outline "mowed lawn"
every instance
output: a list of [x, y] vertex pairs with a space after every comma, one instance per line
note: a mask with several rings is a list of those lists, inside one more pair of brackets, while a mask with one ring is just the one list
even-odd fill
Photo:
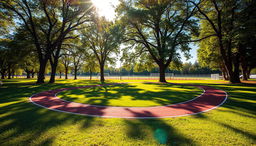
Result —
[[90, 104], [95, 105], [115, 106], [136, 107], [145, 107], [154, 106], [167, 105], [186, 101], [194, 98], [202, 94], [204, 90], [191, 86], [187, 86], [171, 84], [152, 83], [146, 82], [141, 83], [127, 83], [111, 85], [97, 86], [88, 88], [84, 88], [64, 91], [57, 94], [58, 97], [68, 101], [73, 101], [73, 102]]
[[57, 80], [56, 84], [46, 84], [38, 85], [34, 84], [35, 80], [19, 79], [13, 79], [11, 80], [4, 80], [4, 85], [0, 87], [0, 145], [133, 145], [211, 145], [256, 145], [256, 86], [251, 84], [240, 84], [232, 85], [218, 81], [183, 81], [175, 80], [170, 82], [183, 83], [189, 83], [207, 85], [227, 91], [229, 97], [225, 104], [220, 107], [209, 112], [187, 117], [169, 118], [148, 120], [138, 119], [125, 119], [95, 118], [52, 111], [36, 106], [29, 102], [28, 98], [33, 94], [47, 90], [68, 87], [98, 84], [98, 81], [72, 80]]

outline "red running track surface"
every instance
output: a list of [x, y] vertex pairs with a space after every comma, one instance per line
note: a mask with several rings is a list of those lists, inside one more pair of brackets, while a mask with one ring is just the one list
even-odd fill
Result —
[[[197, 114], [211, 110], [216, 108], [224, 103], [227, 99], [227, 95], [225, 91], [219, 90], [211, 87], [198, 85], [192, 85], [188, 85], [198, 87], [204, 89], [204, 93], [199, 96], [198, 97], [188, 101], [176, 104], [168, 105], [164, 106], [146, 107], [121, 107], [105, 106], [101, 106], [85, 104], [77, 103], [63, 100], [55, 96], [59, 92], [67, 90], [71, 90], [81, 88], [88, 88], [102, 85], [95, 85], [80, 87], [65, 88], [48, 91], [43, 92], [33, 95], [30, 99], [31, 102], [37, 105], [51, 110], [82, 115], [101, 117], [114, 118], [145, 118], [143, 119], [152, 118], [156, 118], [177, 117]], [[113, 85], [112, 83], [107, 85]]]

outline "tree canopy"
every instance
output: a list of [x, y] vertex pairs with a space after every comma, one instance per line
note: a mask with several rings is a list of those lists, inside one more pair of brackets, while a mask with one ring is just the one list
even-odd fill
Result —
[[187, 2], [185, 1], [180, 1], [176, 0], [172, 1], [168, 0], [153, 1], [145, 0], [139, 0], [137, 1], [123, 1], [118, 9], [121, 16], [122, 21], [126, 27], [126, 34], [125, 32], [126, 41], [128, 41], [132, 44], [135, 45], [134, 49], [136, 53], [139, 53], [140, 57], [143, 57], [143, 60], [150, 59], [154, 61], [159, 67], [160, 73], [160, 82], [166, 82], [165, 77], [165, 71], [173, 60], [179, 58], [178, 49], [188, 54], [190, 48], [188, 42], [191, 40], [192, 34], [196, 33], [197, 24], [195, 19], [192, 18], [195, 12], [195, 7]]

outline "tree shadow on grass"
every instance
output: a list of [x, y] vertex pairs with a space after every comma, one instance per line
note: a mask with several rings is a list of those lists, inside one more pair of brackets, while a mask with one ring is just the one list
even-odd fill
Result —
[[[229, 91], [229, 98], [226, 103], [223, 104], [224, 109], [215, 109], [221, 112], [225, 111], [225, 114], [219, 116], [225, 116], [226, 113], [232, 113], [242, 117], [246, 117], [247, 118], [242, 118], [237, 121], [237, 119], [228, 119], [224, 117], [219, 119], [215, 116], [206, 116], [210, 114], [197, 114], [190, 117], [194, 118], [198, 118], [218, 125], [222, 127], [224, 131], [229, 130], [231, 135], [233, 136], [232, 140], [236, 140], [236, 136], [242, 136], [246, 137], [249, 141], [248, 143], [255, 144], [256, 138], [256, 134], [252, 130], [244, 129], [242, 125], [237, 125], [236, 126], [236, 122], [245, 122], [247, 121], [240, 121], [248, 118], [255, 119], [255, 99], [256, 101], [255, 94], [249, 92], [251, 91], [255, 92], [256, 88], [250, 88], [255, 86], [250, 85], [248, 86], [239, 85], [217, 84], [219, 85], [213, 84], [200, 84], [202, 85], [211, 86], [222, 90]], [[193, 140], [189, 139], [178, 132], [175, 127], [165, 123], [164, 119], [144, 120], [146, 119], [139, 119], [135, 120], [126, 120], [128, 131], [127, 129], [127, 134], [130, 138], [135, 139], [146, 139], [148, 135], [145, 134], [146, 129], [150, 129], [152, 135], [156, 135], [153, 133], [157, 133], [156, 130], [159, 127], [167, 130], [167, 132], [159, 132], [162, 133], [168, 133], [167, 140], [165, 144], [170, 145], [191, 145], [191, 144], [195, 145], [195, 142]], [[242, 94], [238, 91], [233, 90], [234, 85], [237, 89], [241, 86], [241, 90], [245, 92], [248, 91], [248, 94], [242, 93]], [[197, 106], [187, 108], [191, 111], [197, 110]], [[134, 112], [135, 115], [140, 116], [144, 113], [138, 113]], [[239, 135], [232, 135], [232, 131], [233, 132]], [[161, 141], [154, 139], [160, 143], [161, 145]], [[234, 122], [229, 122], [229, 120], [236, 121]], [[239, 143], [238, 141], [234, 143]], [[231, 115], [228, 116], [232, 117]], [[215, 111], [210, 111], [213, 112]], [[162, 136], [165, 137], [167, 136]]]
[[[1, 143], [7, 145], [15, 145], [19, 144], [24, 145], [28, 144], [36, 140], [44, 134], [44, 132], [48, 131], [50, 129], [63, 124], [68, 120], [72, 120], [72, 115], [71, 117], [66, 115], [54, 113], [49, 111], [45, 112], [45, 109], [44, 109], [30, 105], [29, 103], [14, 103], [16, 104], [12, 104], [5, 106], [0, 110], [2, 115], [0, 119], [0, 123], [2, 123], [0, 127]], [[45, 137], [49, 143], [54, 137], [50, 136]], [[45, 140], [44, 138], [43, 141]]]
[[243, 83], [239, 84], [209, 84], [207, 85], [212, 86], [218, 89], [220, 89], [226, 91], [228, 95], [228, 99], [222, 106], [230, 109], [237, 110], [245, 112], [256, 115], [256, 103], [255, 105], [256, 99], [256, 85], [254, 84], [250, 84]]
[[64, 125], [68, 123], [77, 123], [81, 124], [81, 129], [85, 129], [90, 127], [96, 118], [91, 117], [87, 117], [57, 112], [48, 110], [34, 105], [28, 101], [28, 97], [35, 93], [36, 93], [52, 89], [64, 88], [65, 87], [70, 87], [70, 85], [56, 84], [51, 84], [34, 85], [31, 89], [31, 84], [26, 83], [22, 83], [16, 84], [10, 83], [12, 84], [4, 84], [3, 88], [0, 87], [0, 136], [1, 145], [51, 145], [56, 137], [59, 133], [54, 131], [54, 134], [49, 133], [48, 131], [60, 126]]
[[[35, 93], [58, 88], [70, 87], [71, 85], [59, 83], [52, 85], [47, 84], [39, 85], [23, 83], [16, 84], [14, 83], [9, 83], [0, 88], [0, 137], [1, 145], [51, 145], [59, 134], [59, 131], [52, 134], [47, 132], [59, 126], [62, 126], [68, 123], [81, 123], [81, 129], [89, 128], [93, 126], [96, 118], [90, 117], [86, 117], [62, 113], [51, 111], [35, 106], [31, 103], [28, 103], [27, 97]], [[159, 144], [174, 145], [190, 145], [196, 143], [191, 139], [189, 139], [180, 133], [175, 127], [170, 125], [163, 119], [154, 119], [150, 120], [140, 119], [134, 120], [125, 120], [127, 128], [126, 134], [132, 139], [148, 140], [146, 136], [151, 136], [146, 133], [150, 130], [150, 133]], [[255, 102], [255, 95], [251, 92], [244, 98], [245, 94], [234, 91], [230, 92], [230, 97], [227, 103], [224, 104], [223, 107], [236, 111], [246, 112], [250, 113], [250, 118], [252, 118], [255, 113], [255, 106], [252, 102], [235, 100], [235, 98], [240, 99], [249, 99]], [[249, 132], [239, 127], [219, 121], [214, 121], [213, 119], [209, 119], [203, 114], [199, 114], [194, 117], [200, 118], [214, 122], [235, 132], [245, 136], [251, 139], [255, 139], [255, 134]], [[232, 91], [232, 85], [220, 84], [221, 85], [212, 84], [211, 86], [225, 90]], [[86, 84], [81, 82], [73, 85], [72, 86], [80, 86]], [[256, 89], [249, 88], [242, 90], [246, 91], [255, 91]], [[131, 111], [135, 115], [143, 115], [143, 113], [138, 113]], [[247, 86], [251, 88], [255, 86]], [[97, 121], [99, 126], [100, 122]], [[92, 84], [98, 84], [97, 82]], [[235, 86], [241, 86], [240, 84]]]
[[256, 135], [244, 130], [242, 130], [233, 126], [232, 126], [228, 124], [217, 122], [215, 123], [217, 123], [224, 127], [225, 127], [235, 132], [236, 133], [238, 133], [250, 139], [252, 139], [256, 140]]
[[[48, 130], [49, 131], [58, 127], [64, 125], [68, 123], [81, 123], [80, 129], [84, 129], [92, 127], [94, 125], [95, 119], [94, 117], [85, 117], [81, 116], [62, 113], [47, 110], [40, 107], [35, 106], [31, 103], [29, 103], [27, 98], [33, 94], [44, 91], [68, 87], [73, 86], [77, 87], [80, 86], [84, 86], [85, 82], [74, 84], [73, 85], [60, 83], [52, 84], [45, 84], [39, 85], [28, 83], [17, 83], [19, 84], [12, 83], [4, 85], [6, 88], [0, 88], [0, 103], [2, 103], [0, 111], [0, 140], [3, 145], [18, 145], [16, 144], [25, 145], [29, 144], [34, 145], [36, 144], [41, 145], [51, 145], [57, 136], [62, 133], [56, 132], [53, 134], [49, 134]], [[143, 132], [145, 128], [150, 130], [153, 136], [158, 143], [161, 144], [173, 145], [178, 144], [190, 144], [193, 140], [188, 139], [181, 134], [173, 127], [167, 124], [164, 120], [160, 119], [148, 120], [139, 119], [137, 120], [125, 120], [128, 128], [127, 135], [132, 138], [137, 139], [135, 138], [145, 139], [147, 135]], [[123, 85], [122, 90], [127, 94], [132, 96], [136, 99], [153, 100], [148, 98], [148, 96], [142, 95], [145, 93], [138, 94], [134, 94], [140, 91], [140, 89], [133, 88], [135, 93], [131, 93], [130, 91], [126, 91], [126, 86], [130, 85]], [[103, 90], [107, 93], [111, 89], [106, 86]], [[143, 115], [143, 113], [138, 113], [131, 111], [129, 111], [136, 115]], [[108, 104], [106, 99], [100, 103], [102, 104]], [[87, 83], [90, 84], [98, 84], [98, 82]], [[154, 100], [157, 102], [163, 102], [156, 99]], [[96, 124], [100, 125], [99, 120]], [[97, 94], [97, 87], [95, 90]]]
[[[179, 131], [169, 124], [168, 124], [162, 119], [133, 119], [129, 120], [124, 120], [127, 125], [127, 133], [128, 137], [137, 140], [144, 140], [151, 136], [153, 137], [155, 142], [159, 144], [172, 145], [187, 145], [196, 144], [193, 140], [186, 137], [180, 133], [179, 132]], [[142, 117], [140, 116], [147, 115], [154, 116], [153, 114], [147, 111], [140, 113], [133, 111], [129, 110], [129, 112], [133, 113], [135, 117]]]
[[[256, 115], [256, 103], [255, 105], [256, 100], [255, 96], [256, 90], [256, 85], [254, 84], [248, 84], [244, 83], [238, 84], [223, 84], [195, 83], [195, 85], [199, 85], [208, 86], [225, 91], [228, 95], [228, 99], [227, 100], [221, 107], [224, 107], [230, 109], [229, 111], [232, 112], [239, 111], [239, 112], [241, 116], [254, 117], [249, 115]], [[184, 108], [190, 111], [197, 111], [198, 109], [198, 107], [203, 107], [203, 105], [198, 106], [200, 105], [195, 104], [190, 107], [182, 107], [180, 108]], [[204, 117], [203, 114], [198, 114], [194, 116], [200, 117]], [[165, 86], [164, 84], [161, 86]], [[242, 113], [243, 111], [243, 115]]]
[[[218, 125], [229, 130], [233, 132], [241, 135], [246, 137], [247, 139], [251, 139], [252, 141], [256, 141], [256, 134], [252, 133], [246, 129], [241, 129], [241, 127], [234, 125], [230, 123], [227, 123], [227, 122], [220, 119], [214, 119], [210, 117], [206, 116], [197, 116], [202, 114], [200, 114], [196, 115], [193, 115], [193, 117], [199, 118], [213, 123]], [[253, 117], [241, 114], [236, 112], [235, 114], [236, 114], [247, 117], [252, 118], [256, 118], [254, 117]], [[222, 110], [218, 110], [222, 112], [224, 111]], [[231, 120], [235, 120], [237, 119], [233, 119]]]
[[[224, 107], [223, 108], [219, 108], [215, 110], [218, 111], [225, 116], [225, 115], [230, 113], [229, 117], [233, 117], [232, 115], [236, 115], [234, 117], [234, 119], [229, 119], [227, 120], [231, 122], [228, 122], [222, 119], [218, 119], [209, 117], [202, 114], [198, 114], [193, 116], [194, 117], [200, 118], [216, 124], [231, 131], [235, 133], [243, 136], [249, 139], [253, 142], [254, 141], [255, 142], [250, 144], [255, 144], [256, 138], [256, 134], [251, 132], [251, 130], [246, 129], [245, 130], [243, 126], [239, 125], [244, 122], [245, 123], [247, 123], [246, 119], [255, 119], [256, 117], [256, 106], [255, 104], [256, 100], [255, 95], [256, 89], [256, 85], [243, 83], [241, 84], [206, 84], [209, 86], [226, 91], [228, 95], [228, 100], [220, 107]], [[239, 119], [236, 119], [235, 117], [239, 117]], [[199, 116], [202, 115], [204, 116]], [[238, 125], [235, 124], [237, 123]]]
[[[104, 86], [87, 88], [84, 89], [68, 90], [57, 95], [60, 96], [64, 99], [70, 101], [75, 101], [77, 100], [84, 103], [96, 105], [111, 105], [110, 101], [113, 99], [119, 99], [125, 96], [129, 97], [134, 101], [135, 105], [123, 105], [126, 106], [139, 106], [141, 105], [136, 105], [136, 102], [141, 101], [153, 101], [155, 106], [156, 105], [167, 105], [189, 100], [195, 98], [197, 94], [198, 95], [201, 94], [201, 90], [196, 90], [196, 93], [191, 92], [192, 89], [195, 89], [195, 87], [176, 85], [170, 85], [170, 84], [165, 86], [160, 84], [155, 84], [151, 83], [150, 85], [152, 85], [156, 86], [157, 90], [155, 92], [153, 88], [152, 90], [147, 90], [143, 89], [131, 84], [108, 85]], [[177, 91], [168, 89], [164, 89], [168, 87], [184, 89], [181, 91]], [[114, 105], [117, 106], [124, 106], [122, 105]], [[146, 86], [149, 83], [145, 83]], [[151, 106], [153, 105], [148, 105]]]

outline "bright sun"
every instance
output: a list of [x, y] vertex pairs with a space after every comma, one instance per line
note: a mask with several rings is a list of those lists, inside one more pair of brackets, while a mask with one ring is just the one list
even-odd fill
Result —
[[106, 19], [110, 20], [114, 20], [115, 18], [115, 8], [113, 8], [119, 4], [119, 0], [91, 0], [94, 5], [97, 9], [98, 13], [100, 16], [104, 16]]

